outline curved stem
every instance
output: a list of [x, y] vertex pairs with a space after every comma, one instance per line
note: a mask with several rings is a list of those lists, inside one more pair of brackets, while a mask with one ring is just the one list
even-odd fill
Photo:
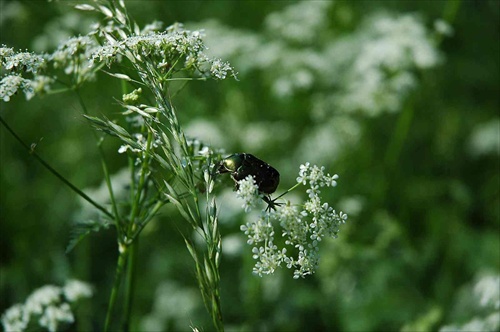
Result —
[[53, 168], [43, 159], [31, 148], [23, 141], [3, 119], [0, 115], [0, 121], [2, 124], [17, 141], [39, 162], [48, 170], [72, 190], [89, 203], [95, 207], [109, 217], [109, 218], [114, 219], [113, 215], [103, 207], [93, 200], [87, 195], [74, 185], [70, 182], [63, 176]]

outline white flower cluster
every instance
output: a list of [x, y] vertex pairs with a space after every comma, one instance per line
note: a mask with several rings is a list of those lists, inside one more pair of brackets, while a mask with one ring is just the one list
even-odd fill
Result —
[[29, 328], [30, 323], [35, 323], [51, 332], [56, 331], [59, 325], [61, 324], [74, 322], [74, 316], [69, 305], [83, 298], [91, 297], [93, 292], [91, 287], [86, 283], [76, 280], [69, 280], [63, 288], [51, 285], [44, 286], [34, 291], [23, 304], [17, 304], [9, 308], [1, 317], [1, 321], [5, 331], [24, 331]]
[[206, 48], [202, 39], [203, 35], [201, 31], [192, 31], [184, 29], [181, 24], [176, 24], [169, 27], [163, 32], [152, 32], [145, 35], [140, 35], [128, 36], [123, 33], [119, 34], [121, 39], [117, 39], [110, 34], [106, 34], [107, 40], [103, 45], [94, 51], [91, 57], [91, 62], [103, 62], [109, 65], [114, 62], [120, 60], [121, 56], [126, 56], [131, 62], [142, 62], [144, 57], [155, 59], [160, 67], [168, 71], [172, 70], [178, 63], [184, 63], [183, 67], [175, 70], [190, 70], [196, 72], [205, 77], [211, 77], [215, 79], [224, 79], [229, 74], [235, 76], [233, 68], [227, 63], [221, 61], [220, 59], [210, 58], [203, 52]]
[[41, 55], [27, 52], [15, 52], [13, 48], [9, 48], [4, 45], [0, 49], [0, 59], [2, 68], [8, 71], [13, 72], [27, 72], [35, 74], [43, 67], [47, 64], [44, 59]]
[[460, 322], [443, 326], [438, 330], [441, 332], [449, 332], [456, 331], [460, 332], [477, 331], [498, 331], [500, 327], [500, 275], [496, 274], [489, 273], [485, 274], [479, 274], [471, 285], [464, 286], [461, 292], [455, 306], [454, 311], [462, 312]]
[[[156, 32], [161, 26], [161, 22], [154, 22], [132, 36], [127, 35], [123, 30], [109, 20], [107, 25], [95, 25], [95, 30], [88, 34], [83, 36], [72, 37], [61, 43], [53, 53], [40, 55], [27, 52], [17, 52], [3, 44], [0, 48], [0, 66], [3, 76], [0, 82], [0, 99], [7, 101], [21, 89], [29, 100], [36, 94], [44, 93], [50, 90], [51, 84], [55, 82], [56, 78], [40, 75], [51, 63], [55, 69], [62, 69], [65, 75], [73, 75], [72, 82], [77, 85], [95, 78], [100, 61], [108, 65], [114, 62], [120, 62], [124, 56], [134, 62], [143, 62], [145, 58], [152, 58], [160, 72], [173, 74], [181, 70], [191, 71], [203, 77], [210, 77], [216, 79], [224, 79], [229, 75], [236, 77], [234, 70], [228, 63], [216, 58], [209, 58], [204, 52], [206, 48], [202, 40], [203, 32], [185, 30], [181, 24], [172, 25], [162, 32]], [[130, 80], [126, 75], [110, 74], [119, 78]], [[100, 38], [104, 38], [101, 46], [96, 39]], [[34, 77], [25, 77], [29, 73]]]
[[194, 313], [200, 309], [199, 294], [195, 288], [189, 288], [182, 284], [167, 279], [157, 286], [154, 295], [154, 301], [150, 312], [141, 318], [137, 331], [163, 331], [167, 330], [180, 331], [188, 331], [185, 323], [191, 320]]
[[220, 59], [214, 59], [211, 65], [210, 72], [213, 77], [217, 79], [225, 79], [228, 73], [232, 73], [233, 69], [229, 63], [230, 62], [225, 62]]
[[500, 155], [500, 141], [499, 137], [500, 125], [500, 118], [496, 117], [486, 122], [475, 125], [469, 138], [469, 149], [471, 153], [475, 156], [483, 156], [487, 155], [496, 156]]
[[[63, 68], [65, 75], [74, 75], [74, 82], [79, 83], [94, 78], [95, 74], [94, 68], [90, 65], [89, 58], [93, 51], [98, 45], [96, 41], [89, 36], [82, 36], [69, 39], [63, 43], [51, 54], [40, 55], [26, 52], [16, 52], [12, 49], [4, 46], [0, 48], [0, 60], [2, 70], [9, 73], [1, 79], [0, 85], [0, 98], [7, 102], [9, 101], [11, 96], [21, 89], [29, 101], [35, 94], [40, 94], [48, 92], [55, 79], [41, 74], [47, 67], [47, 64], [52, 64], [56, 68]], [[26, 77], [26, 74], [31, 74], [32, 78]]]
[[265, 20], [266, 27], [269, 32], [281, 39], [283, 38], [293, 43], [309, 44], [315, 39], [322, 29], [326, 28], [328, 22], [327, 15], [325, 15], [332, 3], [328, 1], [304, 1], [288, 6], [280, 12], [271, 13]]
[[49, 56], [49, 60], [52, 61], [55, 68], [62, 68], [67, 75], [74, 75], [77, 79], [77, 83], [90, 80], [95, 78], [95, 70], [91, 61], [90, 58], [93, 53], [99, 46], [94, 37], [89, 35], [74, 37], [68, 39], [57, 47], [58, 48]]
[[254, 208], [259, 200], [260, 200], [261, 194], [259, 194], [259, 189], [257, 184], [253, 176], [249, 175], [244, 179], [238, 182], [238, 188], [236, 192], [237, 197], [243, 200], [242, 208], [247, 212]]
[[[10, 98], [20, 89], [22, 90], [28, 100], [34, 96], [35, 91], [43, 91], [44, 89], [43, 83], [48, 83], [47, 77], [41, 76], [38, 80], [36, 75], [46, 66], [46, 61], [41, 55], [25, 52], [16, 52], [11, 48], [4, 46], [0, 47], [0, 68], [3, 72], [7, 72], [0, 82], [0, 99], [6, 102], [10, 101]], [[36, 78], [34, 80], [22, 76], [28, 73], [32, 75]]]
[[[300, 1], [268, 15], [265, 20], [265, 30], [259, 34], [248, 31], [239, 31], [225, 27], [212, 21], [203, 23], [207, 34], [206, 40], [212, 54], [229, 60], [238, 67], [243, 74], [252, 70], [259, 70], [264, 74], [273, 93], [279, 97], [289, 97], [312, 88], [331, 100], [333, 105], [330, 110], [343, 111], [348, 113], [357, 112], [372, 116], [387, 112], [396, 112], [400, 110], [408, 95], [418, 85], [418, 76], [415, 71], [428, 69], [437, 66], [441, 59], [436, 43], [436, 31], [427, 28], [420, 18], [414, 14], [392, 15], [384, 13], [370, 14], [358, 28], [345, 34], [332, 30], [328, 23], [337, 8], [327, 1]], [[440, 22], [440, 30], [445, 29], [444, 22]]]
[[[435, 45], [431, 34], [417, 16], [409, 14], [400, 16], [391, 16], [384, 14], [379, 14], [371, 17], [353, 34], [332, 44], [329, 48], [328, 52], [334, 60], [332, 68], [342, 84], [338, 93], [334, 98], [339, 108], [348, 112], [360, 111], [368, 115], [377, 115], [383, 112], [395, 112], [401, 109], [402, 104], [410, 91], [415, 88], [418, 80], [413, 71], [417, 69], [426, 69], [434, 67], [440, 62], [440, 55]], [[327, 76], [333, 74], [326, 71]]]
[[0, 99], [6, 102], [10, 101], [11, 96], [17, 93], [17, 92], [21, 88], [25, 95], [28, 100], [32, 98], [34, 94], [33, 86], [31, 84], [31, 80], [23, 78], [19, 75], [16, 74], [12, 75], [8, 75], [2, 78], [0, 82]]
[[479, 304], [483, 307], [490, 307], [499, 310], [500, 308], [500, 275], [486, 275], [479, 279], [474, 286], [474, 293], [479, 300]]
[[[276, 268], [284, 264], [287, 268], [294, 269], [294, 278], [304, 277], [315, 272], [319, 261], [319, 243], [326, 237], [337, 237], [339, 230], [339, 225], [345, 223], [347, 216], [343, 211], [338, 213], [327, 203], [321, 201], [320, 188], [326, 186], [331, 187], [336, 186], [338, 176], [325, 174], [324, 167], [320, 167], [307, 163], [301, 166], [297, 183], [310, 186], [307, 190], [308, 198], [301, 206], [292, 205], [288, 202], [282, 206], [277, 206], [275, 211], [263, 211], [257, 220], [252, 220], [241, 226], [241, 230], [248, 236], [247, 243], [254, 246], [252, 250], [254, 259], [258, 260], [253, 271], [260, 276], [264, 274], [272, 274]], [[251, 176], [238, 182], [239, 188], [237, 193], [238, 197], [243, 198], [245, 211], [248, 212], [255, 204], [259, 197], [258, 188]], [[273, 222], [279, 224], [282, 229], [281, 233], [285, 246], [291, 247], [290, 251], [285, 248], [279, 248], [275, 242], [275, 234]], [[289, 254], [295, 252], [296, 256]]]

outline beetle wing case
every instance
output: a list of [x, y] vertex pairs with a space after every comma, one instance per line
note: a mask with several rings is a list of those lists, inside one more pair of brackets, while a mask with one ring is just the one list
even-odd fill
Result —
[[274, 168], [265, 162], [261, 160], [250, 154], [244, 154], [244, 159], [243, 163], [248, 170], [243, 178], [249, 175], [253, 176], [258, 186], [260, 191], [266, 194], [270, 194], [275, 191], [279, 183], [280, 179], [280, 175], [278, 171]]

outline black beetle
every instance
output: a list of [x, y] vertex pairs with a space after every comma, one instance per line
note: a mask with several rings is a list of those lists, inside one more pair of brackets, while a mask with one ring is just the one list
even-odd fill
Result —
[[250, 174], [255, 180], [260, 192], [266, 195], [263, 198], [268, 205], [267, 209], [275, 209], [275, 205], [280, 205], [280, 203], [276, 203], [270, 198], [270, 194], [274, 193], [278, 186], [280, 179], [280, 175], [278, 171], [270, 165], [251, 154], [245, 153], [237, 153], [229, 156], [222, 160], [219, 164], [217, 171], [220, 174], [229, 173], [236, 184], [236, 189], [238, 189], [238, 181], [245, 179]]

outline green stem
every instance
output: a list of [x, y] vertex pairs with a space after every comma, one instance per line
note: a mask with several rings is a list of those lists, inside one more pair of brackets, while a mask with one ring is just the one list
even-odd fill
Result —
[[184, 78], [178, 77], [180, 78], [174, 78], [164, 79], [164, 81], [206, 81], [207, 79], [203, 77], [199, 78]]
[[301, 184], [300, 182], [296, 184], [280, 195], [274, 199], [274, 201], [282, 197], [296, 188], [302, 184], [302, 182]]
[[78, 188], [70, 182], [59, 173], [46, 162], [32, 149], [17, 135], [3, 119], [4, 118], [0, 117], [0, 121], [2, 124], [19, 143], [39, 162], [48, 170], [72, 190], [89, 203], [95, 207], [106, 215], [112, 219], [114, 219], [113, 215], [103, 207], [93, 200]]
[[149, 212], [148, 214], [136, 228], [135, 231], [130, 238], [130, 241], [133, 243], [136, 239], [142, 230], [147, 224], [156, 214], [159, 210], [165, 203], [161, 201], [158, 201], [155, 205]]
[[456, 17], [460, 8], [462, 0], [448, 0], [446, 4], [444, 9], [443, 18], [448, 24], [452, 24]]
[[401, 112], [395, 129], [391, 140], [385, 155], [385, 165], [392, 169], [395, 165], [399, 157], [404, 143], [408, 134], [414, 114], [414, 108], [408, 102], [408, 106]]
[[108, 306], [104, 328], [104, 331], [109, 331], [112, 313], [113, 313], [118, 293], [122, 277], [124, 267], [126, 263], [128, 256], [128, 246], [119, 243], [119, 255], [116, 270], [114, 282], [113, 287], [111, 291], [110, 300]]
[[125, 301], [124, 305], [125, 311], [122, 324], [122, 331], [126, 332], [130, 331], [130, 322], [132, 310], [134, 295], [136, 276], [136, 264], [137, 260], [138, 250], [139, 243], [137, 238], [131, 245], [128, 259], [127, 272], [127, 280], [125, 292]]
[[[122, 327], [123, 331], [129, 331], [130, 325], [130, 321], [132, 310], [133, 299], [135, 283], [135, 274], [138, 243], [138, 235], [137, 231], [138, 225], [137, 219], [141, 209], [141, 198], [144, 192], [145, 196], [147, 185], [146, 175], [150, 159], [149, 155], [149, 151], [151, 147], [153, 138], [151, 131], [149, 131], [147, 140], [145, 156], [141, 167], [139, 181], [136, 187], [134, 185], [135, 193], [131, 198], [132, 200], [132, 206], [129, 219], [129, 226], [126, 230], [125, 235], [127, 239], [127, 243], [131, 243], [130, 248], [127, 255], [128, 265], [126, 273], [127, 275], [127, 282], [124, 297], [124, 314], [122, 322]], [[134, 172], [134, 168], [132, 168], [132, 172]]]
[[[408, 134], [414, 114], [414, 108], [409, 105], [401, 112], [391, 141], [386, 152], [385, 159], [385, 164], [391, 168], [394, 167], [400, 155], [404, 143]], [[443, 11], [442, 17], [448, 24], [452, 24], [455, 20], [461, 5], [461, 0], [451, 0], [447, 1]], [[441, 39], [437, 39], [437, 44], [441, 43]]]
[[[211, 304], [212, 310], [212, 315], [213, 323], [217, 330], [217, 331], [224, 332], [224, 325], [222, 315], [220, 299], [220, 279], [218, 274], [215, 276], [217, 277], [213, 284]], [[218, 268], [214, 266], [213, 261], [210, 261], [213, 270], [219, 272]]]
[[139, 213], [140, 207], [140, 201], [142, 192], [144, 188], [146, 175], [147, 170], [149, 162], [149, 151], [152, 141], [152, 135], [149, 131], [148, 135], [146, 147], [146, 151], [144, 159], [141, 167], [139, 181], [136, 188], [135, 195], [133, 199], [133, 203], [130, 215], [130, 226], [127, 231], [127, 235], [133, 234], [131, 231], [132, 227], [136, 224], [136, 218]]
[[[106, 183], [110, 197], [112, 205], [112, 210], [115, 217], [115, 224], [117, 228], [118, 234], [122, 234], [121, 227], [119, 213], [111, 181], [110, 176], [109, 170], [105, 159], [105, 155], [102, 146], [101, 142], [102, 142], [95, 131], [92, 131], [94, 136], [98, 143], [98, 149], [101, 160], [101, 164], [103, 171]], [[83, 112], [85, 115], [89, 115], [87, 109], [79, 92], [76, 91], [77, 96], [82, 107]]]

